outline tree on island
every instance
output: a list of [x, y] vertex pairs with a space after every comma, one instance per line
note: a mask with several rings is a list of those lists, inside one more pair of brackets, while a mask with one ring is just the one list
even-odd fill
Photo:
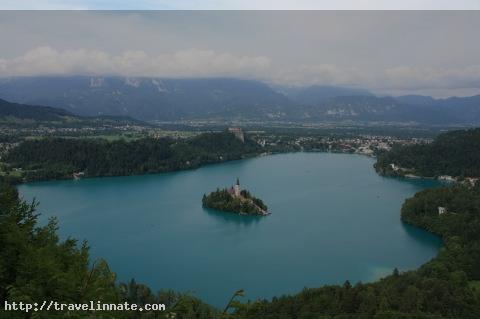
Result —
[[219, 189], [207, 195], [203, 194], [202, 203], [203, 207], [206, 207], [222, 211], [248, 215], [268, 215], [268, 208], [261, 199], [252, 196], [248, 190], [240, 190], [240, 185], [238, 177], [235, 185], [229, 188]]

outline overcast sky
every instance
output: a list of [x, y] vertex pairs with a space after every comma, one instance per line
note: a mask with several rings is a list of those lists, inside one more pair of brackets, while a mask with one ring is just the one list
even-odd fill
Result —
[[166, 9], [194, 9], [213, 10], [211, 9], [248, 10], [266, 10], [319, 9], [342, 10], [346, 9], [350, 10], [354, 9], [373, 10], [385, 9], [390, 10], [436, 10], [440, 9], [447, 10], [465, 10], [480, 9], [480, 0], [2, 0], [0, 3], [0, 9], [117, 9], [133, 9], [137, 10]]
[[364, 87], [381, 94], [430, 94], [440, 96], [480, 94], [480, 11], [226, 11], [142, 11], [138, 12], [116, 11], [0, 11], [0, 39], [2, 43], [0, 54], [0, 76], [59, 74], [80, 74], [171, 77], [199, 77], [220, 76], [250, 78], [283, 85], [305, 85], [316, 84]]

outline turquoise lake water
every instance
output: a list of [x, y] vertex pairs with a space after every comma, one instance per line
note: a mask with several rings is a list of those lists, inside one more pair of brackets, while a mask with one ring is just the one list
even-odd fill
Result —
[[[375, 160], [366, 156], [323, 153], [295, 153], [270, 156], [207, 166], [195, 170], [153, 175], [87, 179], [76, 181], [55, 181], [19, 185], [19, 191], [25, 199], [38, 198], [42, 223], [50, 216], [58, 216], [61, 236], [89, 240], [92, 258], [105, 258], [122, 282], [133, 278], [155, 289], [168, 288], [189, 292], [216, 306], [223, 307], [235, 289], [245, 289], [246, 299], [269, 298], [283, 294], [299, 292], [302, 288], [341, 283], [348, 279], [353, 283], [371, 281], [391, 273], [395, 266], [401, 270], [414, 269], [435, 256], [441, 245], [440, 239], [426, 232], [403, 224], [400, 220], [400, 208], [405, 199], [423, 188], [439, 185], [433, 180], [402, 180], [377, 176], [372, 166]], [[233, 184], [238, 176], [242, 185], [267, 203], [272, 215], [265, 217], [240, 216], [202, 209], [201, 196], [217, 188]]]

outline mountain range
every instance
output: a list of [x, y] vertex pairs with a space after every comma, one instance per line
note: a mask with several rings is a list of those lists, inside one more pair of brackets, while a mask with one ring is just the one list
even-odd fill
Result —
[[11, 102], [1, 99], [0, 100], [0, 124], [40, 124], [45, 123], [70, 126], [74, 126], [78, 124], [97, 125], [117, 125], [121, 126], [126, 125], [139, 125], [143, 126], [147, 123], [138, 120], [123, 116], [97, 116], [93, 117], [89, 116], [80, 116], [63, 109], [49, 106], [29, 105]]
[[57, 108], [44, 106], [39, 106], [27, 105], [16, 103], [9, 102], [4, 100], [0, 99], [0, 119], [6, 119], [8, 118], [20, 120], [50, 121], [63, 121], [69, 118], [75, 118], [76, 116], [69, 112], [65, 110]]
[[254, 120], [259, 121], [340, 122], [346, 121], [359, 122], [385, 122], [448, 125], [452, 124], [469, 125], [480, 125], [480, 95], [469, 97], [454, 97], [446, 99], [436, 99], [428, 96], [410, 95], [395, 97], [381, 97], [365, 89], [328, 86], [313, 86], [301, 88], [289, 88], [273, 87], [259, 81], [223, 78], [189, 79], [135, 78], [110, 76], [106, 77], [72, 76], [40, 76], [38, 77], [27, 77], [5, 78], [0, 80], [0, 98], [19, 103], [50, 106], [63, 109], [73, 114], [85, 116], [111, 115], [116, 116], [127, 116], [146, 121], [213, 120]]

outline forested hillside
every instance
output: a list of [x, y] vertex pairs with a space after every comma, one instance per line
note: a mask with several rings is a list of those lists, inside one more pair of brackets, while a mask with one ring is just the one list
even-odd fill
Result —
[[30, 127], [65, 127], [74, 128], [97, 127], [103, 126], [106, 127], [124, 127], [130, 125], [136, 125], [144, 127], [149, 127], [147, 123], [124, 116], [102, 116], [88, 117], [76, 115], [64, 109], [46, 106], [14, 103], [0, 99], [0, 125], [3, 127], [9, 127], [15, 129]]
[[[397, 176], [401, 176], [408, 174], [430, 177], [445, 175], [464, 177], [480, 177], [480, 129], [470, 129], [472, 130], [453, 131], [439, 135], [432, 143], [428, 144], [401, 146], [393, 147], [391, 151], [379, 155], [377, 160], [376, 167], [377, 171], [384, 175]], [[390, 164], [394, 164], [395, 168]]]
[[83, 172], [86, 177], [101, 176], [112, 176], [142, 174], [172, 171], [183, 169], [195, 168], [201, 165], [241, 158], [258, 154], [262, 148], [255, 142], [247, 138], [244, 142], [235, 137], [232, 133], [224, 132], [222, 133], [205, 133], [195, 137], [187, 139], [160, 138], [160, 139], [147, 138], [131, 141], [122, 140], [110, 141], [99, 139], [73, 139], [51, 138], [24, 141], [10, 152], [5, 159], [11, 168], [20, 168], [24, 173], [25, 179], [29, 181], [36, 180], [71, 178], [73, 173]]
[[71, 113], [62, 109], [50, 107], [42, 106], [35, 106], [13, 103], [0, 99], [0, 119], [10, 118], [11, 119], [15, 119], [43, 121], [62, 121], [69, 117], [74, 118], [75, 116]]
[[[80, 243], [74, 239], [60, 240], [57, 234], [57, 223], [53, 219], [46, 225], [39, 225], [36, 203], [27, 203], [21, 200], [13, 187], [3, 182], [0, 177], [0, 301], [0, 318], [5, 319], [36, 318], [113, 318], [128, 319], [151, 318], [171, 318], [173, 312], [176, 319], [187, 319], [191, 318], [208, 319], [215, 318], [219, 312], [191, 296], [178, 294], [168, 290], [155, 293], [145, 286], [137, 283], [133, 280], [125, 284], [117, 282], [115, 274], [104, 260], [90, 260], [88, 243]], [[3, 311], [4, 299], [10, 303], [17, 302], [32, 303], [52, 300], [61, 303], [87, 303], [91, 301], [117, 304], [127, 302], [142, 306], [147, 303], [165, 304], [167, 312], [154, 312], [150, 311], [140, 312], [125, 311], [107, 312], [59, 311], [44, 311], [27, 313], [19, 311]]]

